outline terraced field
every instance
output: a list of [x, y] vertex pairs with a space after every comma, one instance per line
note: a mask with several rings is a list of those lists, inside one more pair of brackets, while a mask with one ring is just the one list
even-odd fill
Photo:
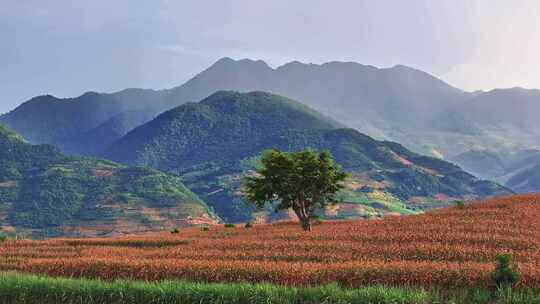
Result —
[[535, 287], [540, 285], [540, 195], [521, 195], [474, 202], [461, 208], [453, 207], [407, 217], [388, 217], [382, 220], [337, 221], [316, 224], [312, 233], [302, 232], [297, 223], [281, 222], [270, 225], [256, 225], [252, 228], [214, 226], [183, 229], [177, 234], [167, 232], [122, 238], [92, 239], [56, 239], [44, 241], [17, 240], [0, 242], [0, 271], [16, 271], [58, 276], [96, 278], [108, 280], [122, 279], [155, 281], [167, 279], [212, 282], [265, 282], [296, 287], [321, 285], [336, 282], [345, 288], [372, 285], [414, 286], [431, 288], [488, 287], [492, 284], [490, 276], [497, 254], [508, 252], [513, 253], [523, 277], [521, 285]]

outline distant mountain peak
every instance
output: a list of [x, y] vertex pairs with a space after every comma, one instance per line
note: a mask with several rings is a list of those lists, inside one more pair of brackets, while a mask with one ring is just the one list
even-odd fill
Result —
[[325, 62], [320, 64], [314, 63], [304, 63], [300, 61], [295, 60], [284, 64], [280, 66], [275, 69], [277, 71], [286, 71], [302, 69], [309, 68], [324, 68], [333, 67], [337, 68], [342, 67], [361, 67], [376, 70], [380, 69], [374, 66], [361, 64], [356, 62], [348, 61], [333, 61]]
[[311, 66], [315, 65], [311, 63], [308, 64], [298, 61], [295, 60], [284, 64], [276, 68], [275, 70], [279, 71], [283, 70], [287, 70], [303, 68], [307, 66]]
[[45, 95], [41, 95], [34, 97], [27, 101], [27, 102], [42, 101], [57, 101], [61, 99], [53, 95], [49, 94], [43, 94]]
[[209, 69], [225, 67], [240, 66], [251, 66], [269, 69], [272, 69], [265, 61], [261, 60], [254, 60], [246, 58], [237, 60], [233, 59], [229, 57], [223, 57], [214, 63]]
[[397, 64], [391, 67], [393, 69], [411, 69], [411, 67], [406, 65], [401, 64]]
[[244, 58], [244, 59], [237, 60], [236, 62], [241, 63], [247, 63], [252, 64], [263, 65], [269, 67], [267, 63], [265, 61], [261, 60], [253, 60], [248, 58]]
[[493, 89], [483, 93], [492, 94], [510, 94], [514, 93], [529, 94], [536, 94], [540, 93], [540, 90], [536, 89], [532, 89], [516, 86], [515, 87], [507, 88], [499, 88]]
[[235, 60], [230, 57], [223, 57], [221, 58], [214, 63], [213, 65], [225, 64], [232, 63], [236, 62], [236, 60]]
[[80, 97], [81, 98], [93, 98], [98, 97], [102, 94], [94, 91], [86, 91], [88, 92], [84, 92]]

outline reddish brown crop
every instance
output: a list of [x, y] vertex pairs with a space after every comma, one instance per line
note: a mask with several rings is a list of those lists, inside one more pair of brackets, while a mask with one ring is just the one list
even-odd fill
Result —
[[513, 252], [523, 276], [522, 284], [532, 286], [540, 285], [540, 195], [521, 195], [493, 199], [474, 203], [463, 208], [449, 208], [409, 217], [393, 217], [382, 220], [370, 220], [327, 222], [314, 226], [314, 232], [302, 232], [297, 223], [282, 223], [256, 226], [252, 229], [213, 227], [208, 231], [201, 231], [197, 228], [184, 229], [178, 234], [163, 233], [121, 238], [99, 239], [59, 239], [44, 241], [8, 241], [0, 244], [0, 270], [12, 270], [62, 276], [90, 277], [111, 280], [120, 278], [150, 280], [177, 279], [200, 281], [234, 282], [238, 281], [267, 282], [297, 286], [314, 285], [336, 282], [349, 287], [375, 284], [410, 285], [431, 287], [490, 286], [490, 275], [496, 255], [505, 252]]

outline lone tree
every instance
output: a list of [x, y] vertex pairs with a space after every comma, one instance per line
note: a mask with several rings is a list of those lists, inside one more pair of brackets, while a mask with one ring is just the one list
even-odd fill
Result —
[[267, 203], [276, 203], [276, 211], [292, 208], [298, 217], [304, 231], [311, 231], [311, 220], [314, 216], [316, 210], [336, 202], [335, 193], [343, 188], [342, 181], [347, 177], [346, 173], [342, 172], [340, 166], [335, 164], [331, 155], [327, 150], [319, 153], [312, 150], [290, 153], [273, 150], [264, 151], [261, 158], [262, 168], [257, 171], [258, 175], [246, 178], [245, 185], [246, 199], [261, 208]]

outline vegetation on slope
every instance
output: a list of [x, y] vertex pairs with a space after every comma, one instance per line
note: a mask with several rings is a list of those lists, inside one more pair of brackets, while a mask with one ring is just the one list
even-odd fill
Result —
[[[57, 149], [48, 145], [29, 145], [14, 133], [0, 126], [0, 212], [3, 230], [35, 230], [36, 235], [65, 234], [66, 226], [81, 226], [82, 230], [87, 222], [110, 220], [133, 220], [133, 217], [144, 216], [143, 212], [136, 212], [131, 216], [125, 215], [128, 210], [146, 209], [176, 208], [178, 220], [184, 220], [189, 216], [207, 216], [211, 213], [203, 202], [183, 185], [179, 178], [146, 168], [130, 168], [108, 161], [89, 158], [66, 157]], [[140, 218], [141, 226], [151, 225], [153, 221], [148, 218]]]
[[[354, 175], [349, 188], [349, 196], [341, 196], [349, 202], [357, 201], [360, 197], [372, 202], [370, 194], [384, 192], [391, 198], [374, 204], [351, 206], [353, 211], [367, 208], [391, 212], [398, 209], [405, 214], [414, 212], [405, 208], [402, 203], [415, 199], [425, 202], [430, 198], [429, 204], [420, 204], [417, 209], [443, 205], [450, 200], [465, 197], [485, 196], [510, 192], [494, 183], [479, 180], [452, 164], [413, 153], [396, 143], [377, 141], [352, 129], [338, 129], [339, 125], [299, 103], [284, 97], [262, 92], [243, 93], [231, 92], [218, 92], [198, 103], [192, 103], [178, 107], [162, 114], [152, 121], [137, 128], [111, 146], [105, 156], [114, 160], [131, 164], [144, 165], [181, 175], [188, 186], [210, 204], [221, 217], [228, 221], [242, 221], [251, 220], [255, 210], [244, 204], [241, 193], [241, 179], [257, 166], [259, 154], [265, 149], [276, 148], [285, 151], [298, 151], [308, 148], [331, 151], [337, 162]], [[440, 198], [441, 204], [430, 199], [436, 196]], [[389, 208], [380, 206], [391, 204]], [[358, 216], [362, 212], [354, 212]]]
[[131, 163], [145, 163], [157, 168], [166, 169], [185, 167], [207, 163], [214, 163], [219, 167], [249, 156], [274, 143], [271, 136], [289, 129], [313, 130], [334, 128], [339, 125], [303, 105], [287, 98], [262, 92], [242, 93], [221, 91], [214, 94], [198, 103], [190, 103], [165, 112], [152, 121], [136, 129], [114, 144], [104, 155], [111, 159]]

